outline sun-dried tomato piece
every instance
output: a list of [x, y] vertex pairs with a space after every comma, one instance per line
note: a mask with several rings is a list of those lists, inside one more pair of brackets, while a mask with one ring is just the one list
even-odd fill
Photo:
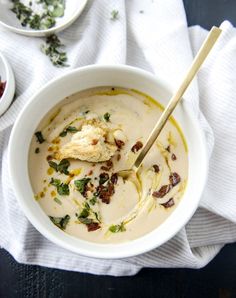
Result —
[[88, 232], [94, 231], [101, 228], [99, 224], [100, 223], [91, 222], [93, 223], [86, 224]]
[[175, 206], [175, 203], [173, 199], [174, 198], [170, 198], [166, 203], [160, 204], [166, 208], [169, 208], [173, 206], [174, 204]]
[[110, 160], [109, 159], [106, 163], [106, 166], [101, 166], [101, 170], [108, 171], [110, 171], [113, 166], [113, 162]]
[[171, 173], [170, 177], [169, 175], [169, 180], [171, 184], [173, 187], [177, 185], [181, 180], [181, 178], [178, 173], [174, 172], [175, 173]]
[[159, 173], [160, 170], [158, 165], [154, 164], [153, 167], [155, 173]]
[[131, 151], [134, 153], [138, 152], [143, 146], [143, 143], [140, 141], [138, 141], [132, 146]]
[[97, 192], [99, 197], [102, 201], [104, 203], [108, 204], [110, 203], [110, 199], [113, 194], [114, 194], [115, 190], [114, 191], [114, 186], [113, 184], [109, 182], [106, 186], [102, 185], [99, 185], [97, 188]]
[[113, 173], [115, 174], [112, 174], [110, 181], [111, 179], [111, 181], [114, 185], [117, 184], [118, 178], [118, 177], [117, 173]]
[[153, 192], [152, 196], [156, 198], [161, 198], [165, 196], [172, 188], [172, 185], [168, 184], [169, 185], [164, 185], [157, 191]]

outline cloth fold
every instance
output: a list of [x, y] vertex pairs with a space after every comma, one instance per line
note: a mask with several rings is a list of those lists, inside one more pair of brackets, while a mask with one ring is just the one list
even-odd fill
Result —
[[[188, 29], [183, 4], [181, 0], [158, 0], [152, 1], [130, 0], [90, 0], [81, 16], [75, 23], [59, 35], [67, 50], [70, 66], [62, 69], [55, 68], [40, 51], [40, 44], [44, 41], [39, 38], [31, 38], [14, 34], [0, 27], [1, 50], [8, 59], [14, 70], [17, 86], [15, 100], [9, 109], [0, 119], [0, 216], [3, 223], [0, 227], [0, 246], [9, 251], [18, 262], [76, 271], [119, 276], [136, 274], [142, 267], [181, 267], [198, 268], [207, 264], [225, 244], [236, 240], [236, 181], [234, 173], [236, 166], [235, 144], [236, 118], [236, 102], [234, 98], [236, 91], [236, 54], [236, 31], [228, 21], [221, 25], [223, 32], [217, 45], [199, 73], [198, 77], [187, 91], [185, 98], [197, 117], [205, 134], [210, 162], [209, 178], [198, 209], [188, 224], [172, 239], [160, 247], [140, 256], [121, 260], [102, 260], [80, 256], [65, 250], [49, 241], [36, 231], [26, 218], [19, 207], [9, 178], [7, 156], [10, 131], [19, 112], [33, 94], [49, 80], [80, 66], [97, 63], [102, 64], [122, 63], [142, 68], [158, 75], [168, 82], [173, 91], [178, 84], [208, 32], [197, 25]], [[118, 20], [110, 20], [112, 10], [118, 10]]]

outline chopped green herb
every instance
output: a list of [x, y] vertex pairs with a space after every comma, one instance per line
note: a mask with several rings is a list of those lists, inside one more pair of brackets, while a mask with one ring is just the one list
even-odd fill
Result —
[[41, 14], [35, 13], [30, 6], [32, 6], [32, 2], [29, 3], [29, 6], [27, 6], [18, 0], [12, 0], [13, 4], [13, 8], [11, 9], [16, 15], [16, 16], [24, 27], [28, 25], [30, 28], [38, 30], [42, 30], [47, 29], [53, 27], [56, 23], [55, 18], [58, 17], [63, 16], [65, 7], [64, 3], [65, 2], [61, 0], [53, 1], [49, 1], [52, 3], [48, 4], [46, 0], [45, 2], [44, 0], [38, 2], [40, 3], [44, 3], [45, 5], [43, 6], [44, 10]]
[[64, 67], [68, 66], [66, 63], [67, 60], [67, 56], [66, 52], [62, 51], [61, 50], [60, 48], [64, 46], [59, 39], [55, 34], [51, 35], [46, 38], [46, 43], [44, 43], [41, 47], [42, 52], [49, 57], [49, 58], [53, 65], [57, 66], [58, 67]]
[[94, 214], [96, 219], [97, 219], [98, 222], [102, 222], [101, 221], [97, 212], [93, 211]]
[[69, 195], [70, 192], [68, 184], [62, 183], [60, 183], [62, 182], [58, 179], [51, 178], [50, 184], [56, 187], [57, 189], [58, 194], [63, 196], [68, 195]]
[[118, 19], [119, 17], [119, 11], [117, 10], [113, 10], [112, 12], [111, 10], [111, 15], [110, 19], [113, 20], [113, 21]]
[[54, 200], [57, 204], [62, 205], [62, 202], [56, 197], [55, 196]]
[[109, 231], [113, 233], [123, 232], [126, 231], [125, 227], [123, 222], [122, 221], [120, 225], [112, 225], [109, 227]]
[[108, 122], [110, 121], [110, 116], [111, 116], [108, 112], [104, 114], [103, 117], [107, 123]]
[[95, 196], [91, 199], [89, 200], [91, 201], [89, 201], [91, 205], [95, 205], [97, 201], [97, 197]]
[[65, 137], [67, 135], [67, 131], [65, 130], [64, 130], [58, 135], [61, 137]]
[[70, 162], [66, 159], [62, 159], [59, 163], [58, 165], [56, 162], [49, 160], [48, 162], [50, 167], [51, 167], [58, 172], [62, 173], [66, 175], [69, 175], [68, 167], [70, 166]]
[[89, 216], [89, 212], [87, 208], [84, 208], [79, 215], [78, 218], [87, 218]]
[[50, 167], [57, 171], [57, 163], [50, 160], [49, 159], [48, 163]]
[[70, 216], [68, 215], [63, 216], [65, 217], [55, 217], [49, 216], [50, 220], [58, 227], [63, 230], [65, 230], [68, 223], [70, 219]]
[[57, 187], [61, 184], [61, 181], [58, 179], [51, 178], [50, 184]]
[[89, 182], [90, 182], [91, 178], [81, 178], [83, 179], [75, 180], [74, 183], [75, 185], [77, 190], [82, 194], [84, 193], [86, 186]]
[[43, 136], [41, 131], [37, 131], [35, 134], [35, 135], [37, 139], [37, 140], [40, 144], [44, 142], [45, 140]]
[[68, 126], [66, 130], [68, 131], [66, 132], [69, 132], [74, 133], [78, 131], [78, 129], [77, 128], [72, 126]]
[[63, 174], [67, 175], [69, 174], [68, 167], [70, 166], [70, 162], [66, 159], [62, 159], [57, 166], [57, 171], [61, 173], [65, 173]]
[[82, 223], [87, 225], [93, 223], [93, 219], [89, 218], [78, 217], [78, 220]]
[[61, 183], [57, 188], [57, 190], [58, 194], [63, 196], [68, 195], [70, 194], [68, 193], [70, 193], [68, 184]]
[[35, 150], [35, 152], [37, 155], [40, 151], [41, 150], [37, 147]]
[[67, 134], [67, 132], [73, 133], [78, 132], [78, 129], [77, 128], [72, 126], [69, 126], [61, 132], [59, 136], [61, 137], [65, 137]]

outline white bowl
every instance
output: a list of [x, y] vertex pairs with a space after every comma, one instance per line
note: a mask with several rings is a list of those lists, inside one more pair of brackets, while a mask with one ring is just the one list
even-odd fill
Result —
[[170, 98], [171, 94], [164, 82], [146, 71], [128, 66], [100, 66], [89, 66], [74, 70], [67, 74], [50, 82], [32, 97], [20, 114], [13, 128], [10, 139], [9, 146], [9, 160], [10, 172], [16, 196], [21, 207], [25, 214], [38, 231], [51, 241], [67, 249], [76, 253], [92, 257], [113, 259], [134, 256], [146, 252], [163, 244], [177, 233], [188, 221], [196, 210], [206, 181], [208, 165], [206, 155], [206, 148], [203, 136], [197, 120], [184, 101], [177, 108], [174, 115], [182, 129], [187, 141], [189, 152], [189, 174], [187, 187], [185, 193], [178, 206], [170, 216], [161, 225], [151, 232], [135, 240], [117, 244], [98, 244], [82, 240], [69, 235], [63, 232], [51, 223], [48, 217], [41, 208], [39, 204], [35, 201], [29, 178], [28, 167], [28, 155], [30, 143], [35, 130], [43, 116], [54, 106], [65, 97], [79, 91], [93, 87], [104, 86], [116, 86], [137, 89], [157, 99], [165, 105]]
[[6, 58], [0, 52], [0, 73], [1, 81], [6, 82], [6, 84], [4, 92], [1, 98], [0, 99], [0, 116], [5, 112], [11, 103], [13, 99], [15, 91], [15, 81], [13, 72], [11, 67]]
[[66, 3], [64, 15], [65, 16], [56, 18], [56, 25], [50, 29], [40, 30], [35, 30], [27, 27], [23, 27], [20, 22], [17, 18], [15, 14], [10, 9], [12, 4], [10, 0], [0, 0], [0, 23], [6, 28], [16, 33], [28, 36], [36, 36], [34, 37], [47, 36], [59, 32], [65, 29], [73, 23], [78, 17], [82, 12], [88, 0], [81, 0], [77, 1], [73, 0], [66, 0]]

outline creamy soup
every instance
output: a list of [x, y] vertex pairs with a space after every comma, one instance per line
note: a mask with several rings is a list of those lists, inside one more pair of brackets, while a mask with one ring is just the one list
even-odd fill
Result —
[[[166, 125], [155, 143], [145, 158], [139, 172], [139, 180], [141, 184], [141, 192], [132, 180], [123, 178], [116, 173], [121, 170], [130, 168], [137, 157], [146, 139], [160, 116], [163, 109], [161, 105], [151, 98], [140, 92], [133, 90], [118, 88], [104, 87], [91, 89], [71, 95], [65, 99], [46, 115], [39, 125], [31, 143], [29, 154], [29, 173], [32, 186], [36, 199], [51, 221], [59, 228], [70, 235], [93, 242], [110, 243], [128, 241], [139, 237], [158, 227], [177, 207], [186, 187], [188, 172], [188, 165], [187, 146], [182, 133], [175, 120], [171, 118]], [[77, 145], [80, 151], [75, 151]]]

